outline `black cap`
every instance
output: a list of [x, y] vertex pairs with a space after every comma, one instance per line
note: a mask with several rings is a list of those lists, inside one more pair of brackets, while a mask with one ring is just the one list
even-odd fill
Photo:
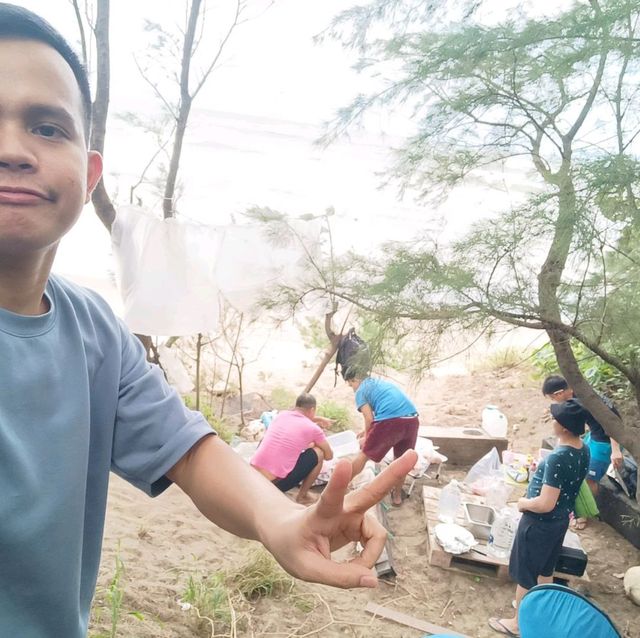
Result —
[[582, 435], [585, 431], [585, 425], [588, 414], [585, 409], [577, 399], [570, 399], [561, 403], [554, 403], [550, 405], [550, 411], [555, 420], [563, 427], [576, 435]]

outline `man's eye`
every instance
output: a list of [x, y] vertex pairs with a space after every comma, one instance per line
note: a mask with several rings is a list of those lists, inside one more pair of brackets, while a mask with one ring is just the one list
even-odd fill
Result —
[[32, 130], [39, 135], [46, 138], [58, 138], [65, 137], [64, 133], [59, 127], [52, 125], [46, 124], [37, 126]]

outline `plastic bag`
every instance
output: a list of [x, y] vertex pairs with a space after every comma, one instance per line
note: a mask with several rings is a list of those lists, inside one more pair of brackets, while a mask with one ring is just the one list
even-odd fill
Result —
[[464, 482], [469, 485], [484, 477], [492, 477], [501, 473], [501, 466], [499, 454], [495, 447], [473, 465], [466, 476]]
[[586, 481], [583, 481], [580, 487], [580, 489], [575, 501], [574, 512], [577, 518], [594, 518], [599, 515], [599, 511], [593, 495]]

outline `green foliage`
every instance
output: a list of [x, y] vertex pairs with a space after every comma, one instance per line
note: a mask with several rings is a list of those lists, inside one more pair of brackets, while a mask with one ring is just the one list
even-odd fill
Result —
[[295, 393], [285, 388], [277, 387], [272, 389], [269, 396], [269, 402], [272, 407], [278, 410], [292, 409], [295, 405], [296, 397]]
[[[630, 399], [630, 387], [627, 379], [622, 375], [620, 371], [591, 352], [581, 343], [573, 340], [571, 346], [583, 375], [590, 384], [595, 389], [609, 397], [617, 399]], [[553, 348], [550, 344], [546, 344], [534, 354], [532, 361], [535, 371], [535, 378], [541, 379], [551, 374], [561, 374], [559, 369]], [[636, 346], [629, 350], [634, 351], [636, 358], [640, 353], [640, 347]]]
[[313, 317], [308, 317], [304, 322], [299, 325], [299, 330], [306, 348], [314, 348], [320, 350], [326, 349], [328, 345], [328, 340], [324, 328], [323, 322]]
[[186, 589], [182, 596], [182, 600], [196, 608], [199, 616], [211, 619], [215, 627], [222, 630], [230, 626], [232, 621], [232, 610], [230, 600], [230, 592], [225, 582], [226, 577], [224, 572], [220, 571], [208, 576], [189, 576]]
[[[205, 418], [221, 439], [227, 443], [230, 443], [235, 433], [226, 423], [224, 419], [214, 414], [212, 406], [201, 403], [200, 412]], [[184, 399], [186, 407], [191, 409], [195, 409], [195, 400], [188, 394]]]
[[349, 409], [344, 406], [336, 402], [330, 400], [326, 400], [319, 404], [316, 411], [317, 415], [325, 417], [334, 420], [334, 422], [330, 428], [331, 432], [339, 432], [350, 429], [351, 422]]
[[115, 570], [114, 575], [108, 588], [106, 594], [106, 598], [110, 608], [111, 614], [111, 625], [110, 638], [115, 638], [117, 634], [117, 629], [120, 618], [123, 599], [124, 597], [124, 588], [121, 581], [124, 571], [124, 565], [120, 557], [119, 546], [115, 558]]
[[229, 574], [228, 578], [247, 600], [254, 601], [260, 598], [290, 593], [294, 586], [294, 581], [277, 563], [270, 553], [260, 547], [250, 553], [245, 563]]

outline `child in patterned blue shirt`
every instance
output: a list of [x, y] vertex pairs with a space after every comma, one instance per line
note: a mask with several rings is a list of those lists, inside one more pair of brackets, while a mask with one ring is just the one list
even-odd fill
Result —
[[488, 623], [495, 631], [511, 636], [519, 636], [518, 619], [518, 606], [525, 593], [537, 584], [552, 582], [556, 563], [569, 523], [569, 514], [573, 509], [578, 491], [587, 474], [590, 457], [589, 449], [579, 437], [584, 433], [588, 413], [577, 400], [571, 399], [562, 403], [555, 403], [550, 406], [554, 432], [558, 439], [558, 445], [550, 455], [540, 463], [530, 483], [526, 497], [519, 499], [518, 508], [523, 514], [519, 524], [510, 558], [509, 571], [511, 578], [517, 583], [516, 594], [516, 614], [514, 618], [505, 619], [491, 618]]

